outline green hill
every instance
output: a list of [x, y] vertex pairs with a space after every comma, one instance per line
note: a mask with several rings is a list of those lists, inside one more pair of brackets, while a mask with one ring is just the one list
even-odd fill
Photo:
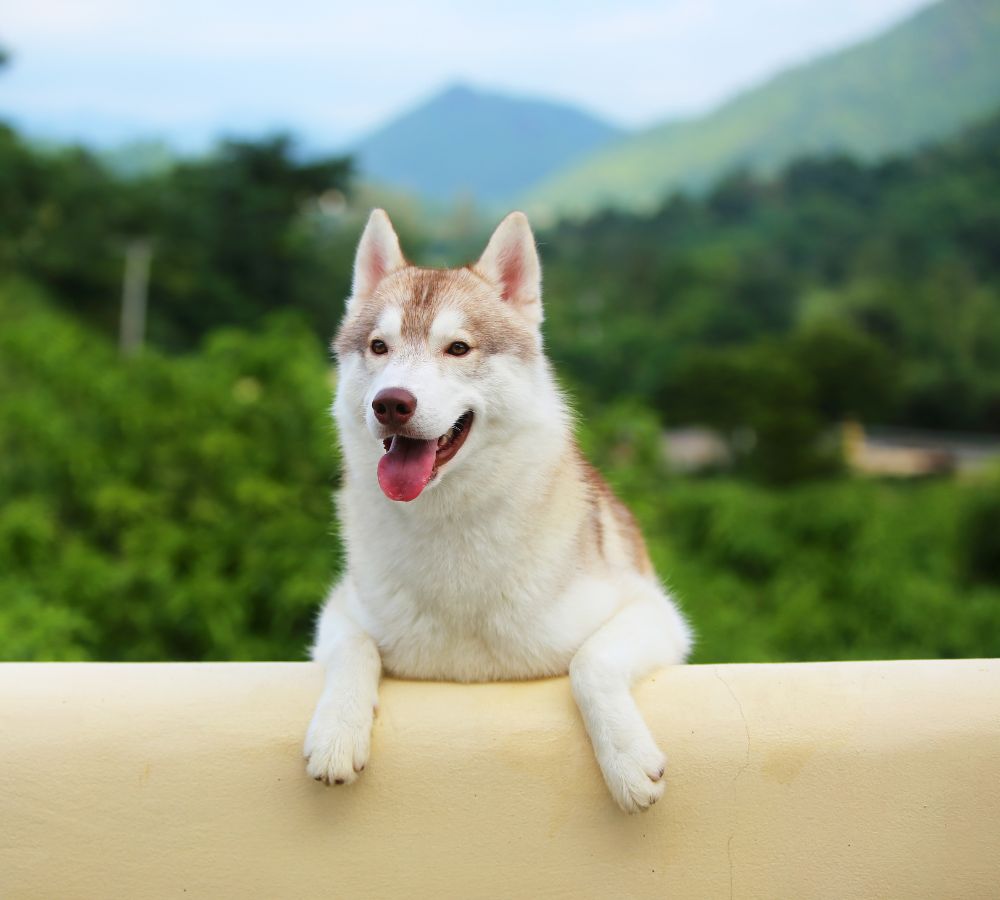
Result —
[[469, 196], [488, 204], [504, 203], [619, 136], [616, 128], [568, 105], [491, 93], [456, 85], [375, 131], [353, 148], [362, 176], [434, 201], [449, 201], [461, 196]]
[[[853, 417], [883, 424], [946, 430], [995, 432], [1000, 421], [1000, 187], [1000, 109], [996, 115], [946, 141], [884, 161], [860, 163], [846, 156], [793, 160], [776, 176], [733, 175], [698, 196], [673, 195], [655, 213], [610, 212], [579, 221], [566, 220], [540, 235], [545, 263], [547, 345], [560, 373], [603, 403], [637, 396], [669, 423], [713, 422], [727, 429], [744, 426], [758, 415], [756, 454], [773, 426], [780, 426], [769, 445], [782, 453], [804, 442], [782, 429]], [[793, 469], [783, 460], [773, 471], [785, 475]]]
[[553, 177], [526, 195], [524, 205], [538, 216], [583, 215], [605, 206], [641, 210], [653, 209], [671, 189], [700, 189], [728, 170], [739, 168], [770, 172], [797, 155], [840, 151], [870, 159], [905, 150], [950, 133], [991, 111], [1000, 101], [1000, 2], [996, 0], [946, 0], [932, 5], [874, 39], [785, 72], [699, 119], [663, 124], [615, 144]]

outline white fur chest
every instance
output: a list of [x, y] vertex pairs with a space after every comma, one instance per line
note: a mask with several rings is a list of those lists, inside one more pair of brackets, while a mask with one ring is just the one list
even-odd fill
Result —
[[387, 671], [406, 677], [487, 680], [534, 677], [563, 673], [583, 637], [610, 613], [610, 600], [606, 595], [596, 603], [575, 603], [572, 595], [578, 588], [578, 517], [554, 504], [548, 520], [531, 524], [508, 512], [519, 508], [517, 497], [477, 507], [464, 513], [443, 490], [421, 498], [424, 508], [406, 508], [387, 502], [370, 489], [346, 490], [341, 506], [348, 541], [349, 573], [359, 607], [355, 613], [378, 644]]

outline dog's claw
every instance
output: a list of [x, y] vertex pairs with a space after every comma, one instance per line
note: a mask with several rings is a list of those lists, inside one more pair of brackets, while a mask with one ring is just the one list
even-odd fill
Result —
[[632, 733], [622, 732], [617, 734], [617, 745], [601, 745], [597, 756], [606, 782], [616, 802], [626, 813], [637, 813], [652, 806], [664, 794], [665, 784], [663, 777], [665, 770], [664, 756], [645, 727]]
[[366, 703], [360, 710], [321, 699], [309, 728], [304, 748], [309, 775], [330, 785], [344, 785], [353, 783], [364, 768], [369, 752], [372, 719], [367, 713], [369, 708]]

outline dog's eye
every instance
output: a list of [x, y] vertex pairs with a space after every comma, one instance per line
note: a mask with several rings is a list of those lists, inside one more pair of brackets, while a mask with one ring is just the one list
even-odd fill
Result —
[[446, 352], [450, 355], [457, 356], [464, 356], [469, 352], [470, 348], [468, 344], [460, 341], [453, 342], [448, 348]]
[[382, 355], [388, 352], [388, 348], [384, 341], [376, 339], [370, 343], [370, 348], [373, 353], [377, 355]]

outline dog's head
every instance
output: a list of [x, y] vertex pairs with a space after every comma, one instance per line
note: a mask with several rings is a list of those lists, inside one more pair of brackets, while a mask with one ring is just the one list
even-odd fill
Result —
[[352, 291], [345, 316], [334, 343], [339, 369], [336, 415], [350, 465], [364, 465], [376, 458], [378, 484], [391, 500], [412, 501], [428, 486], [462, 469], [470, 456], [485, 451], [495, 452], [521, 425], [530, 426], [539, 373], [545, 371], [541, 353], [541, 272], [532, 232], [523, 213], [511, 213], [499, 225], [477, 263], [463, 268], [442, 270], [414, 267], [404, 259], [397, 236], [385, 211], [374, 210], [357, 248]]

